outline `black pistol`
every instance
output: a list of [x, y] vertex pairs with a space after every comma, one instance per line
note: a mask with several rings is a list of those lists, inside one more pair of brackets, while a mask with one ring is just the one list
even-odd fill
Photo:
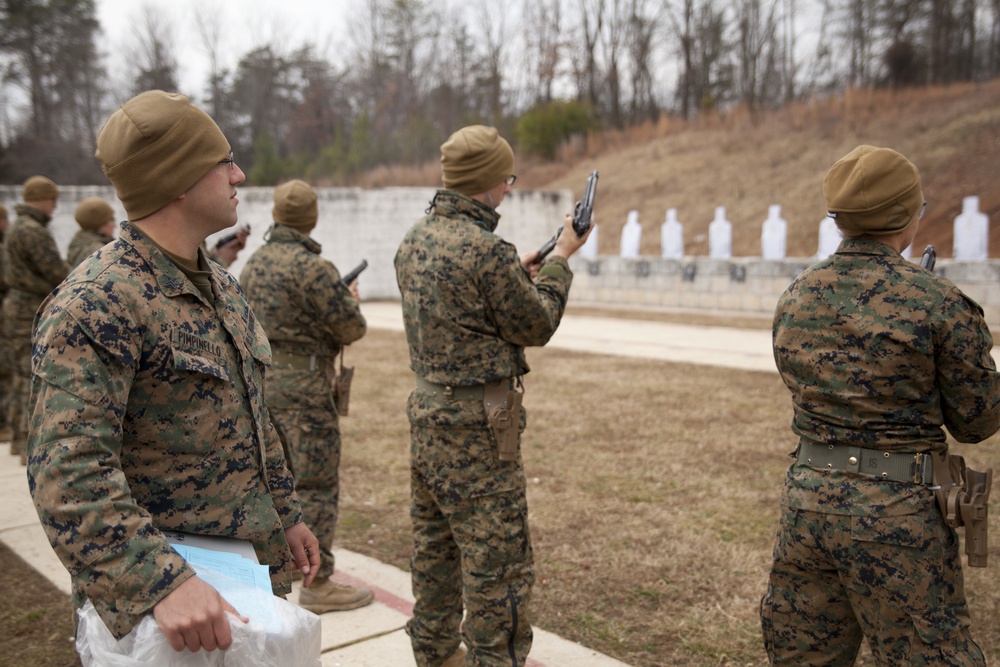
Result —
[[[588, 177], [583, 197], [576, 203], [572, 222], [573, 228], [578, 238], [586, 234], [591, 225], [598, 178], [598, 170], [594, 170]], [[558, 237], [562, 230], [561, 227], [554, 236], [539, 249], [538, 261], [544, 259], [554, 248]]]
[[243, 225], [239, 227], [237, 232], [230, 233], [225, 236], [218, 239], [215, 245], [215, 250], [219, 250], [224, 246], [230, 243], [238, 238], [239, 232], [245, 229], [249, 232], [250, 228], [249, 225]]
[[350, 286], [367, 267], [368, 263], [366, 259], [362, 259], [359, 265], [358, 265], [347, 274], [342, 277], [342, 283], [346, 286]]
[[933, 273], [936, 262], [936, 253], [933, 245], [927, 245], [925, 249], [922, 257], [919, 263], [920, 266], [932, 272]]

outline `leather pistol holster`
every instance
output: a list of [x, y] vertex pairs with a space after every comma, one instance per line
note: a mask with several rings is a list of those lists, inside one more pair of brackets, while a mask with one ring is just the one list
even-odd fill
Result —
[[523, 394], [511, 388], [512, 383], [507, 379], [494, 383], [488, 383], [484, 385], [484, 407], [493, 437], [496, 443], [499, 461], [513, 461], [517, 459], [519, 435], [520, 415]]
[[933, 476], [934, 492], [945, 522], [952, 528], [965, 527], [965, 547], [969, 567], [986, 567], [988, 552], [988, 503], [992, 482], [993, 472], [992, 467], [983, 473], [967, 467], [963, 457], [944, 453], [933, 454]]

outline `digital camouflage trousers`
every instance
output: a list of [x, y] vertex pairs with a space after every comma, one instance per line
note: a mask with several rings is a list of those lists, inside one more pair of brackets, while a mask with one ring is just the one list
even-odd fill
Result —
[[335, 562], [332, 550], [338, 516], [339, 492], [339, 465], [341, 454], [341, 440], [337, 413], [329, 408], [312, 407], [296, 409], [270, 407], [270, 412], [273, 422], [281, 437], [303, 511], [303, 520], [319, 541], [321, 563], [315, 579], [319, 581], [333, 575]]
[[482, 401], [455, 401], [444, 408], [418, 390], [410, 398], [411, 442], [411, 514], [414, 542], [411, 571], [415, 599], [414, 616], [406, 625], [418, 667], [436, 667], [464, 641], [468, 651], [466, 665], [518, 667], [525, 664], [533, 639], [528, 609], [534, 577], [532, 546], [528, 526], [523, 466], [519, 456], [516, 461], [500, 462], [486, 423]]
[[772, 665], [853, 665], [863, 638], [867, 638], [873, 656], [879, 666], [985, 666], [983, 653], [968, 633], [970, 624], [956, 533], [945, 524], [931, 496], [925, 508], [913, 515], [872, 517], [828, 514], [784, 508], [776, 541], [769, 583], [760, 608], [764, 644]]

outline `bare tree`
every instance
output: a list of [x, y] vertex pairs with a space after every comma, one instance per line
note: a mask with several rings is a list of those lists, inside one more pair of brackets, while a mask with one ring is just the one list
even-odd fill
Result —
[[989, 7], [991, 11], [991, 18], [988, 24], [987, 54], [984, 72], [984, 77], [994, 77], [1000, 74], [1000, 0], [989, 0]]
[[578, 50], [572, 54], [574, 59], [574, 66], [577, 82], [578, 99], [585, 102], [593, 109], [597, 109], [600, 102], [598, 83], [600, 76], [596, 52], [598, 41], [603, 30], [605, 11], [605, 0], [579, 0], [579, 29]]
[[785, 0], [782, 33], [782, 48], [783, 54], [781, 72], [782, 84], [785, 102], [793, 100], [796, 94], [796, 78], [797, 74], [796, 53], [796, 24], [797, 4], [796, 0]]
[[730, 23], [723, 8], [719, 6], [716, 0], [680, 0], [678, 6], [672, 3], [665, 5], [665, 20], [669, 30], [677, 38], [677, 49], [680, 60], [677, 88], [677, 110], [683, 118], [693, 118], [699, 110], [713, 109], [733, 95], [732, 87], [734, 80], [730, 59], [731, 48], [726, 38]]
[[680, 10], [676, 11], [671, 3], [667, 3], [665, 7], [668, 21], [672, 31], [678, 40], [681, 61], [677, 89], [679, 113], [685, 119], [691, 118], [693, 114], [693, 100], [695, 76], [694, 67], [694, 60], [695, 40], [693, 24], [694, 20], [695, 0], [682, 0]]
[[628, 6], [626, 0], [611, 0], [610, 9], [605, 4], [605, 14], [604, 29], [599, 34], [603, 61], [605, 69], [605, 88], [607, 92], [605, 115], [612, 126], [620, 128], [624, 126], [624, 116], [622, 112], [622, 64], [628, 20]]
[[178, 91], [177, 62], [174, 44], [176, 43], [175, 26], [162, 7], [147, 3], [142, 6], [139, 19], [133, 27], [130, 64], [136, 69], [133, 78], [133, 94], [152, 89], [171, 91]]
[[876, 61], [874, 56], [877, 25], [877, 5], [869, 0], [848, 0], [845, 10], [847, 19], [844, 24], [845, 46], [849, 56], [847, 84], [857, 86], [865, 86], [874, 83], [875, 77], [873, 65]]
[[487, 111], [486, 122], [493, 125], [501, 125], [506, 113], [504, 94], [504, 72], [507, 58], [508, 42], [507, 9], [505, 0], [480, 0], [476, 18], [472, 25], [481, 29], [480, 40], [484, 50], [481, 67], [481, 72], [477, 86], [484, 90]]
[[777, 32], [777, 16], [778, 0], [734, 0], [735, 23], [737, 31], [737, 55], [740, 74], [739, 81], [740, 99], [752, 110], [757, 110], [768, 100], [781, 100], [780, 89], [779, 64], [780, 59]]
[[653, 13], [646, 0], [632, 0], [629, 11], [626, 35], [627, 52], [629, 57], [630, 84], [631, 88], [630, 119], [633, 123], [648, 119], [655, 119], [659, 111], [653, 92], [654, 74], [652, 61], [655, 35], [660, 23], [659, 13]]
[[563, 7], [563, 0], [525, 0], [523, 7], [523, 22], [527, 56], [529, 60], [529, 70], [536, 85], [533, 86], [534, 94], [531, 101], [532, 105], [550, 103], [553, 99], [553, 89], [565, 44], [562, 37]]
[[212, 117], [218, 119], [225, 115], [226, 83], [226, 72], [222, 65], [222, 58], [225, 48], [225, 31], [224, 24], [217, 7], [206, 4], [196, 6], [196, 24], [200, 45], [208, 59], [209, 67], [207, 87], [207, 103]]

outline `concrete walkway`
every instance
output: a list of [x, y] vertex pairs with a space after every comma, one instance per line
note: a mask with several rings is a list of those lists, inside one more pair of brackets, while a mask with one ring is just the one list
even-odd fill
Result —
[[[726, 367], [735, 369], [776, 372], [769, 329], [752, 330], [713, 326], [695, 326], [652, 321], [616, 318], [610, 311], [608, 317], [566, 315], [547, 346], [593, 353]], [[402, 313], [398, 302], [365, 302], [361, 308], [370, 328], [403, 331]]]

